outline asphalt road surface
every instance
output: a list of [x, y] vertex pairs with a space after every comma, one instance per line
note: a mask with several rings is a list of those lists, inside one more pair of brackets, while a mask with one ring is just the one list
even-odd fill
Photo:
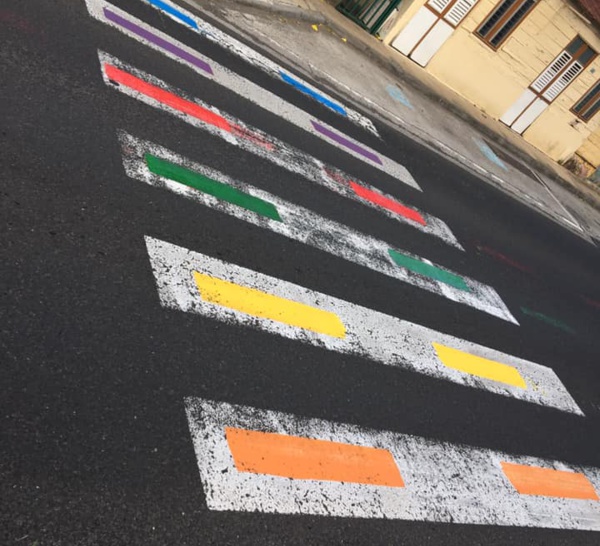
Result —
[[[273, 112], [90, 16], [84, 0], [4, 0], [0, 9], [0, 85], [2, 90], [1, 285], [0, 543], [8, 545], [193, 545], [215, 544], [598, 545], [600, 522], [600, 326], [599, 249], [373, 119], [380, 138], [223, 47], [139, 0], [115, 0], [115, 5], [345, 135], [346, 146], [335, 146]], [[307, 175], [306, 158], [326, 164], [406, 205], [444, 221], [464, 251], [379, 205], [356, 196], [339, 180], [329, 189]], [[422, 192], [347, 149], [350, 139], [408, 169]], [[384, 241], [403, 255], [384, 266], [381, 257], [361, 258], [356, 246], [359, 236], [370, 245]], [[151, 144], [125, 172], [123, 156], [135, 152], [121, 131]], [[273, 160], [283, 144], [305, 159], [278, 164]], [[302, 237], [302, 229], [330, 229], [335, 221], [340, 232]], [[410, 356], [418, 337], [439, 343]], [[195, 97], [221, 112], [193, 109], [188, 97]], [[531, 362], [544, 366], [545, 379], [534, 382]], [[300, 225], [286, 233], [291, 208], [297, 211]], [[253, 186], [257, 190], [223, 188], [229, 180]], [[180, 247], [187, 258], [179, 264], [170, 245]], [[499, 296], [492, 304], [483, 293], [485, 287]], [[489, 310], [506, 309], [513, 322]], [[99, 62], [98, 49], [112, 56]]]

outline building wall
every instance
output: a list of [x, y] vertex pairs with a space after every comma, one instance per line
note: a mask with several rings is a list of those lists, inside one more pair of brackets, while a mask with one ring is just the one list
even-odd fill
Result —
[[[480, 0], [426, 67], [427, 71], [495, 119], [499, 119], [520, 95], [578, 33], [593, 48], [600, 53], [600, 34], [588, 24], [562, 0], [541, 0], [496, 52], [473, 33], [500, 0]], [[557, 161], [564, 161], [583, 146], [588, 156], [596, 159], [593, 165], [600, 165], [600, 157], [589, 152], [584, 143], [589, 136], [600, 128], [600, 113], [587, 123], [579, 121], [569, 110], [600, 77], [600, 59], [596, 58], [522, 135], [525, 139]], [[397, 19], [384, 41], [389, 44], [401, 31], [426, 0], [414, 0]]]
[[397, 9], [396, 21], [388, 27], [388, 33], [385, 35], [381, 34], [380, 36], [383, 42], [384, 43], [389, 45], [391, 42], [400, 32], [408, 22], [424, 4], [427, 0], [402, 0]]
[[597, 167], [600, 165], [600, 128], [597, 128], [589, 137], [577, 151], [577, 154], [590, 164]]

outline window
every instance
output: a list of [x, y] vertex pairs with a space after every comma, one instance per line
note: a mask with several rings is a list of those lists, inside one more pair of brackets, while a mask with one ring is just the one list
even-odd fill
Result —
[[428, 3], [429, 6], [433, 8], [436, 12], [441, 13], [445, 10], [452, 0], [430, 0]]
[[[598, 54], [583, 40], [577, 35], [546, 67], [513, 104], [501, 117], [501, 121], [516, 131], [521, 134], [545, 111], [549, 104], [553, 102], [578, 76]], [[599, 101], [597, 92], [593, 97], [584, 97], [578, 106], [584, 115], [591, 115], [599, 108], [597, 103], [593, 104], [589, 101]]]
[[584, 121], [589, 121], [600, 109], [600, 80], [572, 107], [571, 111]]
[[430, 10], [450, 24], [455, 29], [479, 0], [430, 0], [426, 5]]
[[582, 72], [597, 55], [597, 54], [584, 40], [577, 36], [567, 46], [546, 68], [530, 86], [531, 89], [549, 102], [551, 102]]
[[583, 66], [587, 66], [596, 56], [596, 52], [590, 47], [578, 36], [567, 46], [566, 51], [579, 61]]
[[499, 48], [509, 35], [528, 14], [538, 2], [540, 0], [502, 0], [494, 9], [475, 32], [484, 42], [494, 49]]

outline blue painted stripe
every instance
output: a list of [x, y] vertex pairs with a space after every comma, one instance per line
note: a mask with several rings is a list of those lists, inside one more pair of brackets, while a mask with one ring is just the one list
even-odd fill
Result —
[[182, 12], [167, 4], [161, 0], [145, 0], [150, 4], [162, 11], [177, 18], [187, 25], [194, 29], [198, 29], [197, 23], [190, 17]]
[[287, 83], [291, 85], [303, 93], [308, 95], [326, 106], [342, 115], [347, 116], [347, 112], [343, 107], [327, 98], [298, 81], [293, 78], [284, 72], [280, 70], [279, 73], [282, 79]]

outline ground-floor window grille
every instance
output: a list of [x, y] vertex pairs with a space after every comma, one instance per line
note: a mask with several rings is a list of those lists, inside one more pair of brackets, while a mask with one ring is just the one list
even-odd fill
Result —
[[475, 32], [485, 43], [494, 49], [498, 49], [502, 44], [531, 11], [540, 0], [502, 0], [492, 11]]
[[397, 7], [401, 0], [340, 0], [335, 8], [373, 35], [377, 35], [383, 25]]
[[600, 109], [600, 80], [572, 107], [572, 112], [584, 121], [589, 121]]
[[[500, 120], [518, 133], [522, 134], [548, 107], [578, 76], [595, 58], [598, 54], [581, 37], [577, 36], [554, 59], [538, 76], [502, 116]], [[589, 113], [598, 107], [591, 104], [586, 103], [580, 107], [584, 113]]]
[[567, 46], [554, 60], [538, 77], [530, 86], [531, 89], [549, 102], [552, 102], [593, 60], [598, 55], [583, 39], [578, 36], [567, 45]]
[[425, 6], [441, 18], [447, 22], [455, 29], [479, 0], [430, 0]]

